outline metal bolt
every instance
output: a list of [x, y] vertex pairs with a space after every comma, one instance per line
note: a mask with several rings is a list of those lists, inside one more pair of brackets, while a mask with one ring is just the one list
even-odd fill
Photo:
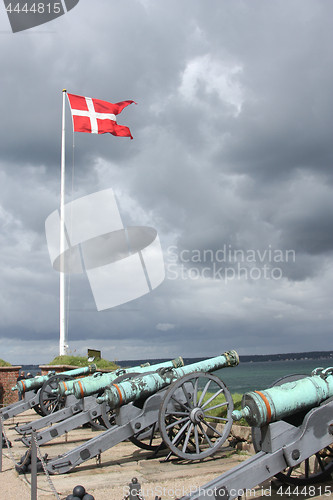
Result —
[[97, 415], [97, 411], [93, 411], [92, 413], [94, 417], [95, 416]]
[[135, 425], [136, 430], [137, 429], [140, 429], [141, 427], [141, 423], [137, 422]]
[[293, 450], [291, 456], [293, 460], [298, 460], [300, 457], [300, 451], [298, 449], [294, 449], [296, 450]]
[[333, 435], [333, 424], [330, 424], [328, 428], [328, 431], [330, 435]]

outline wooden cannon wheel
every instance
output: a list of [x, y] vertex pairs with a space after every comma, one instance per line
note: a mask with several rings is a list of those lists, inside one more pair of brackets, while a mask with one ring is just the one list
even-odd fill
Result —
[[[287, 484], [303, 486], [318, 483], [324, 481], [333, 471], [333, 445], [325, 448], [319, 451], [312, 456], [308, 458], [295, 467], [289, 467], [275, 475], [278, 479]], [[270, 386], [272, 387], [277, 386], [307, 377], [309, 375], [299, 374], [294, 374], [292, 375], [288, 375], [279, 379]], [[304, 417], [307, 412], [300, 412], [285, 418], [284, 420], [293, 425], [297, 426], [301, 425]], [[252, 427], [252, 438], [254, 447], [256, 452], [261, 451], [260, 432], [259, 428]]]
[[72, 380], [75, 378], [68, 375], [58, 374], [53, 376], [52, 376], [46, 381], [44, 383], [40, 390], [39, 397], [39, 405], [41, 413], [44, 416], [55, 412], [61, 409], [65, 406], [66, 400], [66, 396], [62, 396], [51, 391], [58, 388], [58, 382], [68, 380]]
[[[172, 384], [166, 392], [159, 414], [159, 424], [160, 432], [164, 442], [175, 455], [183, 459], [192, 460], [202, 459], [213, 454], [222, 446], [229, 434], [232, 424], [233, 401], [230, 393], [221, 379], [209, 373], [198, 372], [186, 375]], [[217, 416], [216, 413], [223, 410], [225, 416]], [[224, 424], [224, 428], [217, 428], [217, 424]]]
[[155, 451], [159, 449], [164, 449], [165, 447], [160, 435], [157, 431], [158, 431], [158, 424], [156, 421], [154, 424], [148, 427], [141, 430], [133, 436], [129, 437], [129, 439], [132, 443], [141, 448], [150, 451]]
[[40, 406], [39, 401], [39, 397], [40, 391], [39, 393], [35, 391], [36, 393], [36, 397], [35, 402], [37, 403], [33, 405], [32, 408], [38, 415], [42, 417], [45, 416], [45, 415]]
[[[101, 405], [101, 416], [96, 419], [95, 423], [99, 424], [100, 428], [103, 429], [108, 429], [112, 427], [115, 423], [115, 412], [114, 410], [110, 410], [107, 404], [108, 403], [103, 402]], [[96, 427], [98, 428], [98, 424]]]

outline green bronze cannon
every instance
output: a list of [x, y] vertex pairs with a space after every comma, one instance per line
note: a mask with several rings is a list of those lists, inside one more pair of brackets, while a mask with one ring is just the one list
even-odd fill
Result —
[[234, 351], [230, 351], [220, 356], [178, 368], [174, 368], [157, 370], [155, 373], [139, 376], [134, 380], [123, 380], [117, 384], [113, 383], [110, 387], [106, 388], [102, 396], [97, 398], [97, 402], [101, 403], [105, 401], [109, 404], [110, 408], [116, 408], [134, 401], [150, 396], [173, 382], [186, 375], [197, 372], [204, 372], [208, 373], [230, 366], [237, 366], [239, 362], [238, 354]]
[[[47, 375], [31, 378], [25, 379], [18, 382], [12, 389], [12, 391], [17, 390], [22, 393], [28, 392], [32, 390], [40, 389], [46, 381], [48, 381], [52, 376], [56, 376], [56, 371], [50, 371]], [[92, 365], [71, 370], [67, 371], [61, 372], [61, 375], [73, 377], [86, 375], [95, 373], [97, 369], [96, 365], [92, 363]]]
[[313, 371], [310, 377], [306, 377], [288, 382], [281, 385], [276, 385], [268, 389], [260, 391], [255, 391], [244, 394], [242, 401], [242, 410], [239, 411], [235, 410], [232, 416], [234, 420], [246, 419], [249, 425], [256, 427], [261, 427], [275, 421], [284, 419], [299, 412], [309, 411], [312, 408], [317, 407], [320, 403], [333, 396], [333, 383], [332, 368], [325, 369], [317, 369]]
[[[108, 383], [127, 377], [138, 375], [138, 373], [143, 373], [152, 372], [161, 369], [183, 366], [184, 361], [180, 357], [170, 361], [162, 362], [154, 365], [146, 364], [125, 369], [117, 369], [110, 373], [104, 374], [97, 372], [92, 376], [83, 378], [79, 380], [63, 380], [58, 382], [57, 388], [51, 389], [48, 386], [48, 397], [57, 401], [60, 397], [64, 402], [64, 406], [58, 411], [54, 412], [32, 422], [15, 427], [16, 431], [23, 436], [22, 441], [25, 445], [30, 446], [31, 442], [31, 433], [33, 429], [38, 432], [37, 437], [39, 444], [44, 444], [49, 441], [82, 425], [89, 424], [95, 428], [102, 429], [110, 428], [113, 424], [114, 418], [114, 413], [107, 404], [100, 405], [96, 402], [96, 398]], [[73, 384], [78, 384], [78, 399], [73, 393]]]
[[0, 410], [0, 412], [4, 419], [10, 418], [22, 413], [31, 408], [35, 410], [37, 414], [44, 416], [59, 410], [65, 405], [65, 400], [59, 395], [52, 394], [53, 390], [60, 380], [72, 380], [73, 377], [95, 372], [96, 370], [96, 365], [70, 370], [57, 374], [52, 370], [46, 375], [20, 381], [11, 390], [19, 390], [23, 395], [23, 399]]
[[[279, 486], [275, 494], [285, 497], [304, 495], [313, 496], [325, 491], [325, 496], [330, 496], [331, 492], [330, 481], [327, 487], [321, 485], [324, 480], [330, 477], [333, 470], [333, 366], [326, 369], [320, 368], [313, 371], [311, 376], [301, 375], [290, 375], [279, 380], [268, 389], [246, 393], [243, 398], [241, 411], [234, 411], [232, 414], [234, 421], [244, 417], [252, 427], [252, 440], [257, 453], [238, 465], [199, 488], [191, 494], [184, 496], [179, 500], [230, 500], [245, 495], [249, 497], [255, 496], [254, 487], [275, 476], [286, 485]], [[265, 490], [265, 496], [271, 496], [271, 488]], [[306, 486], [320, 483], [318, 490], [313, 486]]]
[[184, 365], [183, 358], [179, 357], [173, 360], [151, 365], [148, 363], [142, 365], [124, 369], [120, 368], [110, 373], [105, 374], [98, 372], [91, 376], [78, 380], [63, 382], [59, 382], [58, 387], [59, 394], [68, 396], [68, 395], [73, 394], [77, 399], [81, 399], [85, 397], [100, 393], [102, 391], [120, 377], [125, 377], [127, 374], [153, 372], [161, 368], [166, 368], [171, 367], [177, 368]]
[[50, 473], [64, 473], [85, 461], [98, 455], [119, 443], [128, 439], [142, 448], [156, 452], [164, 445], [170, 449], [169, 457], [172, 453], [185, 460], [197, 460], [212, 455], [222, 446], [229, 434], [232, 423], [233, 400], [230, 393], [221, 379], [211, 373], [222, 368], [238, 366], [239, 360], [236, 351], [229, 351], [219, 356], [178, 368], [172, 367], [160, 368], [151, 373], [140, 374], [128, 373], [111, 384], [97, 400], [100, 406], [107, 405], [110, 409], [114, 409], [114, 426], [92, 439], [59, 457], [48, 462], [47, 469]]

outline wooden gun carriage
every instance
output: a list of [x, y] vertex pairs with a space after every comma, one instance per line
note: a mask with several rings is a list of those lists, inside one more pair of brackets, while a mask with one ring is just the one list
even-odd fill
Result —
[[[182, 458], [193, 460], [201, 459], [212, 454], [220, 448], [228, 436], [232, 422], [233, 400], [223, 381], [210, 373], [221, 368], [236, 366], [239, 362], [236, 351], [228, 351], [223, 355], [179, 368], [161, 368], [150, 374], [126, 374], [122, 380], [116, 380], [97, 398], [98, 404], [107, 404], [109, 408], [114, 410], [114, 424], [102, 433], [61, 456], [50, 460], [46, 466], [49, 473], [64, 473], [89, 459], [99, 456], [104, 451], [127, 439], [141, 447], [150, 450], [155, 450], [161, 447], [161, 443], [155, 444], [156, 436], [155, 432], [158, 428], [163, 442], [171, 452]], [[215, 414], [223, 408], [226, 414], [222, 417]], [[224, 424], [223, 430], [217, 428], [220, 423]]]
[[242, 401], [242, 410], [233, 412], [233, 419], [238, 420], [243, 416], [252, 427], [253, 442], [257, 453], [237, 466], [201, 487], [190, 495], [183, 497], [179, 500], [202, 500], [206, 499], [229, 500], [241, 496], [259, 484], [274, 476], [293, 487], [311, 485], [325, 480], [333, 471], [333, 367], [314, 370], [310, 377], [302, 375], [291, 375], [279, 380], [269, 389], [262, 391], [256, 391], [245, 394]]

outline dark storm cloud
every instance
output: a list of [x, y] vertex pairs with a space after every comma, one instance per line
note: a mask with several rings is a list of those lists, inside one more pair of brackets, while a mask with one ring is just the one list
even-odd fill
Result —
[[[34, 357], [37, 341], [48, 362], [58, 347], [58, 275], [52, 270], [44, 236], [44, 221], [59, 205], [62, 90], [113, 102], [129, 99], [137, 101], [120, 114], [117, 122], [130, 127], [134, 139], [75, 134], [73, 193], [72, 188], [72, 138], [70, 113], [66, 103], [67, 202], [112, 186], [125, 225], [148, 225], [158, 230], [168, 269], [169, 246], [176, 247], [175, 253], [210, 250], [214, 255], [226, 245], [228, 249], [266, 253], [263, 261], [243, 262], [247, 270], [264, 265], [281, 268], [281, 279], [222, 279], [184, 279], [167, 271], [167, 280], [152, 293], [108, 312], [98, 313], [85, 275], [70, 277], [69, 343], [84, 352], [87, 342], [98, 341], [110, 356], [129, 358], [138, 356], [214, 354], [216, 347], [240, 349], [241, 354], [257, 351], [259, 344], [263, 352], [298, 350], [301, 336], [303, 350], [329, 345], [329, 283], [332, 264], [332, 173], [332, 2], [303, 0], [287, 2], [242, 1], [228, 2], [195, 0], [131, 1], [129, 6], [117, 1], [106, 0], [93, 3], [81, 2], [71, 12], [47, 25], [52, 33], [0, 35], [3, 97], [1, 104], [1, 187], [0, 192], [2, 313], [0, 341], [10, 355], [21, 359], [9, 339], [30, 339], [26, 350]], [[295, 251], [294, 261], [267, 262], [268, 251]], [[202, 271], [206, 263], [178, 260], [178, 265]], [[222, 264], [237, 271], [237, 262], [227, 262]], [[202, 344], [203, 335], [214, 348]], [[314, 347], [312, 331], [318, 332]]]

